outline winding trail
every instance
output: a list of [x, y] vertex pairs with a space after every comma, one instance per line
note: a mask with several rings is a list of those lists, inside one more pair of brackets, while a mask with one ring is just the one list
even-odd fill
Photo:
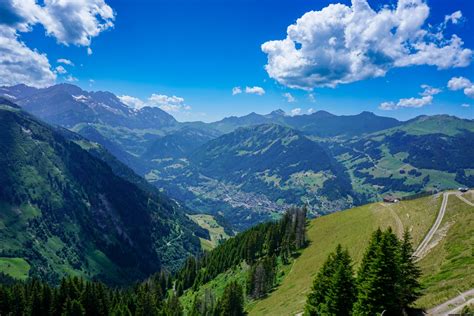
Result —
[[[426, 315], [437, 316], [445, 315], [460, 314], [460, 312], [465, 306], [474, 305], [474, 289], [470, 289], [447, 301], [437, 306], [432, 308], [426, 312]], [[420, 260], [426, 254], [425, 251], [434, 234], [439, 227], [445, 214], [449, 195], [456, 195], [461, 200], [467, 204], [474, 207], [474, 204], [462, 196], [462, 192], [445, 192], [443, 195], [443, 199], [441, 207], [436, 220], [432, 227], [428, 233], [413, 254], [414, 257], [416, 257], [415, 261]]]
[[448, 198], [450, 194], [454, 194], [451, 192], [446, 192], [444, 193], [443, 194], [443, 198], [441, 206], [434, 224], [433, 225], [427, 234], [414, 252], [412, 256], [416, 258], [415, 261], [419, 261], [424, 255], [426, 249], [433, 236], [438, 229], [443, 219], [446, 209], [448, 201]]
[[459, 199], [461, 199], [461, 200], [469, 205], [474, 207], [474, 203], [473, 203], [468, 200], [463, 196], [460, 194], [456, 194]]
[[418, 261], [423, 258], [426, 253], [426, 249], [434, 235], [438, 229], [444, 217], [448, 203], [448, 199], [450, 195], [455, 195], [461, 200], [467, 204], [474, 207], [474, 203], [470, 201], [463, 197], [461, 192], [444, 192], [443, 195], [443, 200], [435, 222], [427, 234], [412, 255], [417, 259], [414, 261]]
[[381, 202], [379, 205], [389, 209], [390, 214], [393, 218], [396, 223], [397, 235], [398, 236], [401, 238], [403, 235], [404, 231], [404, 227], [402, 222], [400, 218], [396, 213], [391, 206], [386, 203]]
[[459, 294], [459, 295], [454, 298], [447, 301], [427, 311], [425, 315], [430, 315], [434, 316], [443, 315], [459, 314], [463, 307], [467, 305], [474, 304], [474, 289], [472, 289]]

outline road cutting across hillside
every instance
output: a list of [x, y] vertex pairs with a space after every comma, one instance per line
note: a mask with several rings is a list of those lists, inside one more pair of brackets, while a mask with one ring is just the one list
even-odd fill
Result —
[[435, 233], [436, 233], [440, 226], [444, 217], [448, 203], [448, 199], [450, 195], [455, 195], [461, 200], [471, 206], [474, 206], [470, 201], [463, 197], [461, 192], [444, 192], [443, 195], [443, 200], [435, 222], [427, 234], [414, 252], [412, 256], [416, 257], [416, 262], [423, 258], [427, 251], [427, 248]]

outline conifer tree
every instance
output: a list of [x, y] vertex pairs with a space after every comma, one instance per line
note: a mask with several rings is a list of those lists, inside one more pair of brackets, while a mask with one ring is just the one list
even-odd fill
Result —
[[341, 245], [338, 245], [335, 252], [330, 254], [314, 281], [311, 293], [308, 296], [305, 308], [305, 315], [309, 316], [318, 315], [350, 315], [351, 313], [353, 304], [355, 300], [356, 290], [352, 267], [352, 262], [350, 256], [347, 251], [342, 249]]
[[144, 286], [140, 286], [140, 287], [137, 294], [137, 307], [134, 315], [141, 316], [154, 315], [158, 314], [157, 302], [149, 289], [149, 288], [146, 283]]
[[250, 297], [255, 298], [261, 298], [266, 294], [273, 288], [275, 281], [276, 273], [275, 269], [276, 263], [276, 259], [274, 256], [270, 257], [267, 256], [257, 262], [251, 267], [247, 281], [247, 292]]
[[193, 304], [191, 310], [188, 314], [190, 316], [212, 316], [216, 315], [218, 311], [216, 311], [214, 297], [212, 292], [210, 289], [206, 289], [205, 292], [204, 296], [202, 299], [197, 295], [196, 294], [193, 300]]
[[66, 301], [63, 311], [62, 316], [83, 316], [85, 315], [85, 311], [82, 305], [79, 301], [75, 299], [70, 301], [69, 297]]
[[129, 309], [128, 306], [122, 303], [119, 303], [113, 308], [110, 315], [113, 316], [131, 316], [132, 314]]
[[408, 231], [409, 230], [405, 230], [403, 238], [400, 247], [400, 303], [403, 309], [405, 309], [418, 298], [420, 297], [421, 293], [421, 287], [418, 279], [421, 275], [421, 271], [414, 261], [413, 253], [413, 249], [411, 241], [411, 237]]
[[244, 302], [243, 291], [241, 286], [236, 282], [231, 282], [225, 287], [223, 295], [218, 304], [217, 309], [217, 314], [220, 316], [240, 316], [245, 315], [244, 308], [243, 310]]
[[163, 309], [163, 315], [166, 316], [181, 316], [183, 313], [183, 308], [177, 296], [173, 294], [172, 293], [168, 299], [167, 299]]
[[401, 311], [399, 303], [400, 291], [398, 282], [400, 277], [400, 272], [398, 252], [399, 248], [399, 242], [397, 238], [390, 228], [379, 236], [378, 232], [374, 235], [364, 259], [364, 264], [358, 274], [358, 291], [357, 300], [354, 306], [353, 312], [357, 315], [375, 315], [383, 313], [386, 315], [400, 315]]

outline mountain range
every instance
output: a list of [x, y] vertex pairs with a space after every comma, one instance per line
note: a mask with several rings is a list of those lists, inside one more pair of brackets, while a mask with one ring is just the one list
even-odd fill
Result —
[[189, 208], [191, 212], [223, 216], [236, 231], [280, 215], [287, 206], [306, 204], [312, 216], [323, 214], [378, 200], [388, 194], [403, 196], [425, 191], [440, 190], [466, 185], [470, 186], [474, 184], [473, 121], [445, 115], [418, 117], [408, 121], [400, 121], [366, 112], [355, 115], [338, 116], [321, 110], [309, 115], [288, 116], [280, 109], [264, 115], [254, 113], [241, 117], [229, 117], [214, 123], [192, 122], [177, 122], [173, 117], [157, 107], [145, 107], [139, 110], [129, 108], [110, 92], [88, 92], [72, 85], [62, 84], [39, 90], [25, 86], [1, 87], [0, 93], [46, 122], [66, 128], [102, 146], [141, 176]]
[[[175, 303], [188, 311], [199, 309], [199, 300], [220, 301], [231, 284], [247, 287], [241, 303], [251, 315], [301, 313], [313, 278], [324, 264], [324, 259], [339, 243], [348, 249], [356, 267], [364, 264], [363, 254], [371, 235], [380, 226], [396, 238], [409, 231], [417, 248], [415, 260], [421, 269], [422, 295], [412, 307], [431, 308], [471, 288], [469, 241], [472, 224], [472, 192], [429, 193], [463, 185], [471, 186], [474, 179], [474, 121], [445, 115], [423, 116], [402, 122], [365, 112], [355, 116], [337, 116], [319, 111], [312, 117], [288, 117], [278, 110], [269, 114], [226, 119], [213, 123], [178, 123], [134, 128], [106, 123], [97, 110], [90, 122], [80, 122], [74, 125], [46, 123], [13, 101], [13, 93], [8, 99], [0, 98], [0, 241], [0, 278], [7, 282], [34, 277], [56, 284], [65, 276], [76, 276], [120, 286], [146, 280], [131, 289], [118, 292], [137, 299], [138, 305], [147, 305], [142, 293], [175, 293]], [[378, 200], [388, 193], [402, 198], [400, 203], [373, 203], [341, 212], [336, 211]], [[331, 128], [318, 130], [318, 120], [332, 120]], [[350, 120], [367, 122], [344, 129]], [[306, 222], [305, 215], [315, 216], [335, 212]], [[64, 293], [67, 282], [63, 280], [57, 293]], [[231, 238], [238, 231], [246, 231]]]

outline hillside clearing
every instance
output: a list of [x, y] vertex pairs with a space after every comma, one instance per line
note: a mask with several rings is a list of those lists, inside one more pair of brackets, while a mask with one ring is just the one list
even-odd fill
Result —
[[221, 240], [229, 239], [229, 236], [221, 225], [220, 226], [212, 215], [202, 214], [195, 214], [193, 215], [188, 215], [194, 222], [203, 228], [209, 230], [210, 240], [200, 238], [202, 248], [205, 250], [210, 250], [217, 246]]
[[26, 280], [28, 278], [28, 274], [30, 269], [30, 264], [22, 258], [10, 258], [0, 257], [0, 271], [16, 279], [22, 280]]

